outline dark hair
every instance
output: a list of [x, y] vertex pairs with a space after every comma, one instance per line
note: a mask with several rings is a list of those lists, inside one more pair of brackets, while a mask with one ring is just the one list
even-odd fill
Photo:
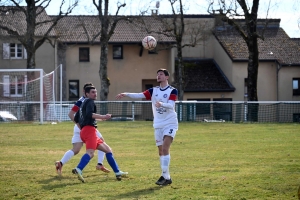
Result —
[[92, 86], [88, 86], [84, 88], [85, 92], [85, 94], [90, 92], [90, 90], [95, 89], [96, 89], [93, 85]]
[[90, 82], [88, 82], [84, 84], [83, 89], [85, 90], [86, 87], [91, 86], [95, 86]]
[[165, 76], [169, 76], [169, 74], [168, 70], [161, 68], [156, 72], [158, 73], [159, 72], [163, 72]]

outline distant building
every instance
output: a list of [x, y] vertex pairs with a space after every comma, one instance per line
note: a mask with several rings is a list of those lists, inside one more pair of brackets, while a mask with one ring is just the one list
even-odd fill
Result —
[[[213, 101], [246, 101], [247, 89], [247, 79], [248, 51], [245, 43], [233, 28], [228, 25], [221, 23], [214, 17], [210, 15], [184, 15], [187, 24], [185, 29], [190, 30], [197, 25], [204, 24], [208, 25], [207, 31], [202, 36], [195, 47], [188, 47], [183, 49], [183, 58], [185, 62], [184, 95], [184, 100]], [[110, 82], [108, 101], [114, 100], [116, 94], [123, 92], [141, 92], [148, 88], [156, 85], [156, 69], [161, 68], [166, 68], [172, 73], [171, 84], [176, 73], [176, 48], [159, 50], [176, 42], [174, 38], [154, 33], [147, 33], [142, 24], [146, 24], [152, 30], [160, 31], [167, 28], [156, 17], [168, 19], [169, 15], [145, 16], [136, 19], [137, 16], [130, 16], [126, 19], [119, 21], [115, 31], [109, 41], [108, 54], [108, 75]], [[93, 38], [101, 29], [98, 16], [69, 16], [60, 20], [50, 38], [55, 42], [54, 48], [47, 42], [36, 51], [36, 68], [43, 68], [47, 73], [53, 70], [61, 63], [63, 67], [63, 100], [74, 100], [81, 95], [75, 92], [72, 83], [79, 83], [80, 92], [85, 82], [92, 82], [100, 90], [99, 68], [100, 64], [100, 48], [99, 37]], [[300, 44], [298, 38], [290, 38], [280, 26], [280, 19], [270, 19], [270, 23], [265, 31], [264, 40], [259, 40], [259, 50], [258, 97], [259, 101], [300, 101]], [[9, 36], [5, 31], [0, 30], [0, 39], [2, 56], [0, 62], [0, 69], [11, 69], [26, 68], [26, 51], [17, 39]], [[141, 39], [150, 34], [158, 40], [157, 50], [147, 51], [141, 45]], [[24, 26], [19, 26], [25, 29], [25, 18], [11, 18]], [[190, 34], [184, 37], [184, 42], [188, 42]], [[46, 14], [42, 17], [52, 17]], [[243, 19], [237, 21], [243, 24]], [[262, 30], [258, 24], [258, 31]], [[260, 18], [259, 23], [264, 22]]]

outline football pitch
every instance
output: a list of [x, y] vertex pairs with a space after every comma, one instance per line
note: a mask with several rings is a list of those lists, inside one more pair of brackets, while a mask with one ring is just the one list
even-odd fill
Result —
[[[1, 146], [0, 161], [0, 199], [106, 199], [110, 200], [119, 199], [137, 200], [144, 199], [168, 199], [239, 200], [247, 200], [251, 199], [264, 200], [272, 199], [277, 200], [298, 199], [298, 189], [300, 185], [300, 124], [293, 123], [277, 124], [248, 124], [184, 122], [179, 124], [179, 130], [171, 147], [171, 160], [170, 173], [173, 181], [172, 185], [162, 187], [155, 185], [156, 180], [160, 177], [161, 173], [157, 148], [154, 141], [152, 122], [115, 122], [107, 121], [98, 123], [98, 129], [113, 150], [115, 158], [121, 170], [130, 172], [128, 176], [121, 181], [117, 181], [113, 173], [106, 174], [96, 170], [97, 156], [92, 159], [83, 172], [85, 183], [81, 183], [71, 171], [77, 164], [85, 151], [85, 147], [64, 166], [61, 178], [56, 174], [54, 162], [61, 159], [65, 152], [71, 148], [71, 138], [73, 134], [73, 124], [69, 122], [40, 125], [36, 124], [0, 123], [0, 142]], [[107, 168], [111, 169], [105, 159], [104, 164]]]

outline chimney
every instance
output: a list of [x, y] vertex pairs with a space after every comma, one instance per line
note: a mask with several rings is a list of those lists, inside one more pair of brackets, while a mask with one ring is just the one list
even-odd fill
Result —
[[152, 17], [153, 15], [157, 15], [158, 13], [158, 9], [151, 9], [151, 13]]

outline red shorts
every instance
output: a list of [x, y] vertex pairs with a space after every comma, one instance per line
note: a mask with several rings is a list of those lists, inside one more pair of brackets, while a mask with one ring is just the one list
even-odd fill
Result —
[[86, 145], [86, 149], [91, 149], [96, 150], [99, 145], [104, 142], [96, 135], [96, 128], [92, 126], [84, 126], [81, 131], [80, 134], [80, 136], [82, 140]]

